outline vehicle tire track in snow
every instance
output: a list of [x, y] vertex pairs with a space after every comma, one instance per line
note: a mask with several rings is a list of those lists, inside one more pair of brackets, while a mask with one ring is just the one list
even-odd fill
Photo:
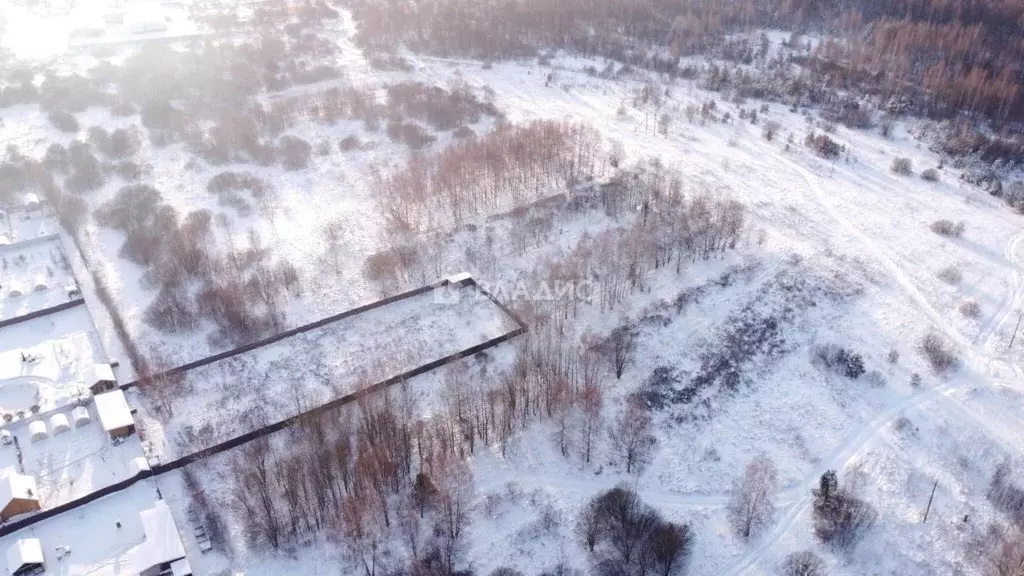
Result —
[[[805, 480], [803, 494], [798, 501], [789, 507], [768, 534], [764, 535], [754, 548], [748, 550], [734, 561], [722, 567], [719, 573], [728, 576], [740, 575], [763, 559], [809, 507], [811, 502], [811, 491], [820, 475], [831, 468], [841, 472], [852, 462], [855, 455], [885, 426], [905, 411], [934, 399], [951, 405], [959, 420], [967, 420], [987, 431], [989, 427], [981, 421], [981, 417], [948, 400], [948, 395], [964, 386], [946, 384], [908, 397], [892, 405], [869, 421], [833, 452], [829, 459]], [[819, 177], [786, 157], [776, 154], [779, 161], [797, 171], [814, 193], [820, 205], [849, 233], [856, 238], [889, 272], [939, 329], [955, 342], [968, 357], [968, 366], [977, 369], [988, 369], [991, 364], [991, 354], [978, 354], [975, 349], [978, 340], [985, 338], [985, 352], [990, 352], [990, 343], [998, 328], [1024, 296], [1021, 292], [1022, 280], [1015, 254], [1024, 238], [1024, 232], [1015, 235], [1008, 244], [1004, 252], [1012, 267], [1011, 295], [1003, 300], [1007, 302], [973, 341], [969, 341], [940, 316], [905, 272], [879, 247], [837, 210], [827, 198], [818, 182]], [[983, 380], [986, 385], [1014, 386], [991, 380]], [[1017, 375], [1022, 372], [1016, 364], [1009, 362]]]
[[876, 436], [878, 432], [906, 410], [914, 408], [937, 398], [954, 387], [946, 385], [925, 390], [906, 397], [888, 407], [862, 426], [842, 444], [810, 474], [805, 478], [802, 488], [802, 494], [796, 502], [791, 505], [773, 526], [771, 530], [760, 539], [755, 546], [733, 561], [720, 569], [718, 573], [724, 576], [732, 576], [741, 574], [761, 560], [789, 530], [809, 507], [811, 503], [811, 489], [815, 487], [821, 474], [831, 469], [841, 472], [851, 463], [858, 452]]

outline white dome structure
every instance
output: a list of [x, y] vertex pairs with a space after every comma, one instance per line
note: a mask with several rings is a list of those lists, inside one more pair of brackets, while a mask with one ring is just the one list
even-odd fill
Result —
[[66, 414], [60, 413], [56, 413], [50, 419], [50, 432], [54, 435], [62, 434], [68, 432], [71, 428]]
[[85, 406], [78, 406], [72, 410], [72, 419], [76, 428], [83, 427], [91, 423], [91, 417], [88, 410]]
[[33, 442], [43, 440], [49, 437], [48, 431], [45, 423], [41, 420], [32, 421], [29, 426], [30, 437]]

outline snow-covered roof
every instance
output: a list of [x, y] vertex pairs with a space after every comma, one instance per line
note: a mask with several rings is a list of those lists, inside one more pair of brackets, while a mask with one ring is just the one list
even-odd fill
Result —
[[99, 382], [116, 382], [111, 365], [102, 363], [96, 363], [87, 368], [83, 377], [86, 385], [91, 386]]
[[46, 425], [42, 420], [34, 420], [29, 425], [29, 431], [32, 440], [36, 440], [43, 439], [48, 437], [48, 433]]
[[126, 401], [125, 396], [122, 390], [119, 389], [101, 394], [94, 397], [96, 407], [100, 421], [105, 431], [109, 431], [133, 425], [134, 421]]
[[453, 284], [462, 284], [473, 277], [469, 272], [461, 272], [450, 276], [447, 279], [448, 283]]
[[170, 510], [165, 501], [157, 500], [153, 509], [144, 510], [139, 513], [145, 536], [145, 540], [137, 549], [135, 559], [137, 563], [135, 567], [140, 572], [157, 565], [173, 562], [185, 557], [185, 552], [177, 528]]
[[29, 206], [27, 205], [39, 204], [39, 198], [37, 194], [33, 193], [28, 193], [24, 195], [23, 200], [24, 205]]
[[57, 413], [50, 417], [50, 428], [52, 433], [57, 434], [68, 431], [70, 428], [69, 421], [67, 415], [63, 413]]
[[84, 406], [77, 406], [72, 411], [72, 417], [76, 427], [88, 424], [91, 420], [88, 409]]
[[171, 563], [172, 576], [191, 576], [193, 573], [187, 558], [183, 558], [179, 560]]
[[44, 560], [40, 539], [34, 538], [17, 539], [14, 544], [7, 550], [7, 566], [10, 574], [14, 574], [17, 570], [26, 565], [43, 564]]
[[144, 456], [139, 456], [132, 459], [129, 463], [129, 467], [133, 475], [133, 476], [143, 471], [151, 470], [148, 460]]
[[36, 486], [36, 482], [34, 477], [17, 473], [13, 469], [9, 469], [0, 479], [0, 509], [4, 508], [12, 501], [16, 499], [25, 499], [38, 500], [38, 491]]

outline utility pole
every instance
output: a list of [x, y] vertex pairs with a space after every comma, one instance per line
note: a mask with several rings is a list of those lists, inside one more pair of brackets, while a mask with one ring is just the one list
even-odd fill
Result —
[[1021, 312], [1021, 314], [1018, 319], [1015, 329], [1008, 348], [1012, 348], [1014, 340], [1020, 325], [1022, 317], [1023, 319], [1024, 317], [1024, 312]]
[[926, 523], [934, 495], [937, 485], [938, 481], [935, 481], [926, 509], [922, 523]]

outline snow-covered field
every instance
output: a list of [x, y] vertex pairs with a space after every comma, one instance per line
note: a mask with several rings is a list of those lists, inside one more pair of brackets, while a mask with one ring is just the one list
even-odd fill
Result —
[[[561, 56], [545, 67], [530, 63], [481, 63], [406, 55], [414, 71], [373, 73], [348, 35], [340, 35], [341, 63], [353, 84], [408, 79], [444, 86], [457, 80], [490, 92], [510, 123], [550, 118], [585, 122], [600, 132], [608, 149], [620, 144], [627, 165], [653, 158], [682, 174], [684, 194], [708, 191], [738, 199], [751, 215], [742, 243], [724, 258], [654, 271], [648, 287], [611, 312], [589, 304], [567, 323], [568, 336], [609, 332], [623, 317], [640, 318], [654, 310], [668, 320], [641, 324], [636, 360], [619, 379], [604, 373], [605, 420], [609, 423], [658, 366], [673, 368], [681, 381], [693, 377], [732, 317], [744, 313], [780, 319], [781, 355], [750, 367], [751, 383], [712, 402], [696, 417], [685, 407], [671, 405], [655, 413], [657, 445], [642, 474], [628, 476], [605, 440], [588, 466], [558, 452], [550, 422], [535, 423], [517, 434], [507, 450], [485, 445], [470, 458], [476, 491], [465, 561], [481, 574], [505, 564], [533, 574], [564, 561], [583, 569], [588, 557], [572, 528], [577, 511], [599, 491], [624, 481], [671, 520], [691, 523], [698, 536], [688, 574], [773, 574], [787, 553], [811, 548], [825, 558], [831, 574], [981, 574], [964, 551], [998, 516], [985, 497], [993, 469], [1003, 460], [1024, 458], [1021, 341], [1009, 348], [1024, 298], [1022, 218], [945, 167], [935, 183], [889, 171], [894, 158], [910, 158], [915, 173], [939, 165], [939, 158], [911, 136], [914, 120], [897, 123], [891, 137], [839, 127], [830, 136], [846, 148], [834, 161], [817, 158], [801, 142], [815, 115], [759, 102], [730, 103], [681, 79], [670, 84], [663, 111], [672, 119], [665, 135], [629, 101], [647, 79], [607, 80], [588, 75], [584, 67], [604, 68], [603, 62]], [[190, 372], [179, 390], [168, 396], [133, 391], [146, 440], [165, 461], [305, 410], [358, 387], [483, 341], [511, 329], [501, 312], [487, 301], [469, 300], [451, 306], [425, 297], [382, 308], [248, 354]], [[407, 287], [375, 285], [362, 274], [365, 258], [386, 247], [384, 223], [370, 184], [372, 168], [395, 169], [410, 155], [404, 148], [345, 120], [330, 127], [305, 123], [295, 130], [312, 143], [327, 139], [332, 150], [296, 173], [246, 167], [274, 185], [270, 205], [243, 216], [219, 205], [204, 187], [216, 170], [192, 160], [182, 144], [140, 152], [153, 169], [150, 180], [179, 213], [206, 206], [233, 224], [218, 233], [219, 243], [242, 243], [245, 230], [254, 228], [272, 252], [298, 266], [304, 294], [288, 302], [287, 324], [300, 325], [431, 279], [409, 279]], [[549, 235], [533, 244], [515, 240], [521, 224], [513, 214], [478, 219], [450, 238], [432, 263], [442, 275], [466, 269], [501, 296], [545, 259], [562, 256], [583, 237], [620, 225], [598, 210], [558, 214]], [[124, 234], [88, 224], [85, 242], [113, 286], [132, 335], [174, 365], [216, 352], [200, 332], [165, 336], [144, 322], [142, 313], [156, 293], [140, 284], [143, 269], [117, 256]], [[251, 545], [231, 522], [227, 548], [192, 562], [212, 574], [345, 573], [347, 564], [327, 537], [282, 552]], [[810, 518], [811, 491], [824, 471], [833, 470], [881, 515], [852, 555], [837, 553], [815, 541]], [[780, 471], [774, 519], [763, 534], [746, 541], [734, 535], [725, 516], [732, 483], [750, 460], [764, 453]], [[24, 152], [40, 155], [50, 139], [66, 142], [37, 110], [24, 106], [4, 110], [0, 136], [25, 144]], [[871, 376], [853, 380], [821, 369], [810, 362], [814, 345], [835, 344], [860, 353]], [[229, 452], [193, 467], [211, 500], [230, 518]], [[917, 348], [927, 333], [937, 333], [956, 347], [961, 366], [952, 375], [935, 375]], [[424, 418], [441, 412], [441, 377], [432, 373], [409, 382]], [[182, 525], [192, 497], [177, 472], [161, 479]], [[336, 220], [344, 224], [340, 266], [318, 232]], [[93, 108], [78, 116], [83, 126], [135, 123]], [[704, 296], [681, 312], [668, 312], [681, 290], [704, 286]], [[941, 219], [964, 222], [966, 231], [959, 239], [937, 235], [930, 226]], [[714, 120], [692, 119], [685, 110], [718, 99]], [[114, 179], [88, 198], [94, 208], [111, 197], [123, 183]], [[369, 145], [341, 153], [335, 143], [353, 133]], [[493, 354], [498, 367], [511, 363], [511, 343]], [[766, 120], [780, 124], [773, 142], [760, 135]], [[739, 119], [740, 109], [760, 109], [758, 125]], [[920, 522], [933, 485], [937, 488], [927, 524]], [[485, 133], [493, 126], [486, 120], [473, 128]], [[483, 245], [488, 256], [470, 253]]]
[[470, 283], [462, 287], [453, 284], [370, 310], [242, 354], [188, 371], [173, 390], [155, 394], [146, 384], [132, 389], [129, 402], [141, 407], [137, 419], [154, 453], [165, 462], [190, 454], [264, 426], [284, 420], [354, 391], [484, 343], [516, 329], [514, 321]]
[[5, 343], [0, 356], [0, 405], [5, 413], [28, 412], [33, 405], [45, 411], [74, 402], [78, 398], [89, 395], [88, 385], [84, 380], [93, 364], [106, 362], [106, 357], [91, 323], [88, 311], [83, 305], [9, 326], [0, 329], [0, 339]]

